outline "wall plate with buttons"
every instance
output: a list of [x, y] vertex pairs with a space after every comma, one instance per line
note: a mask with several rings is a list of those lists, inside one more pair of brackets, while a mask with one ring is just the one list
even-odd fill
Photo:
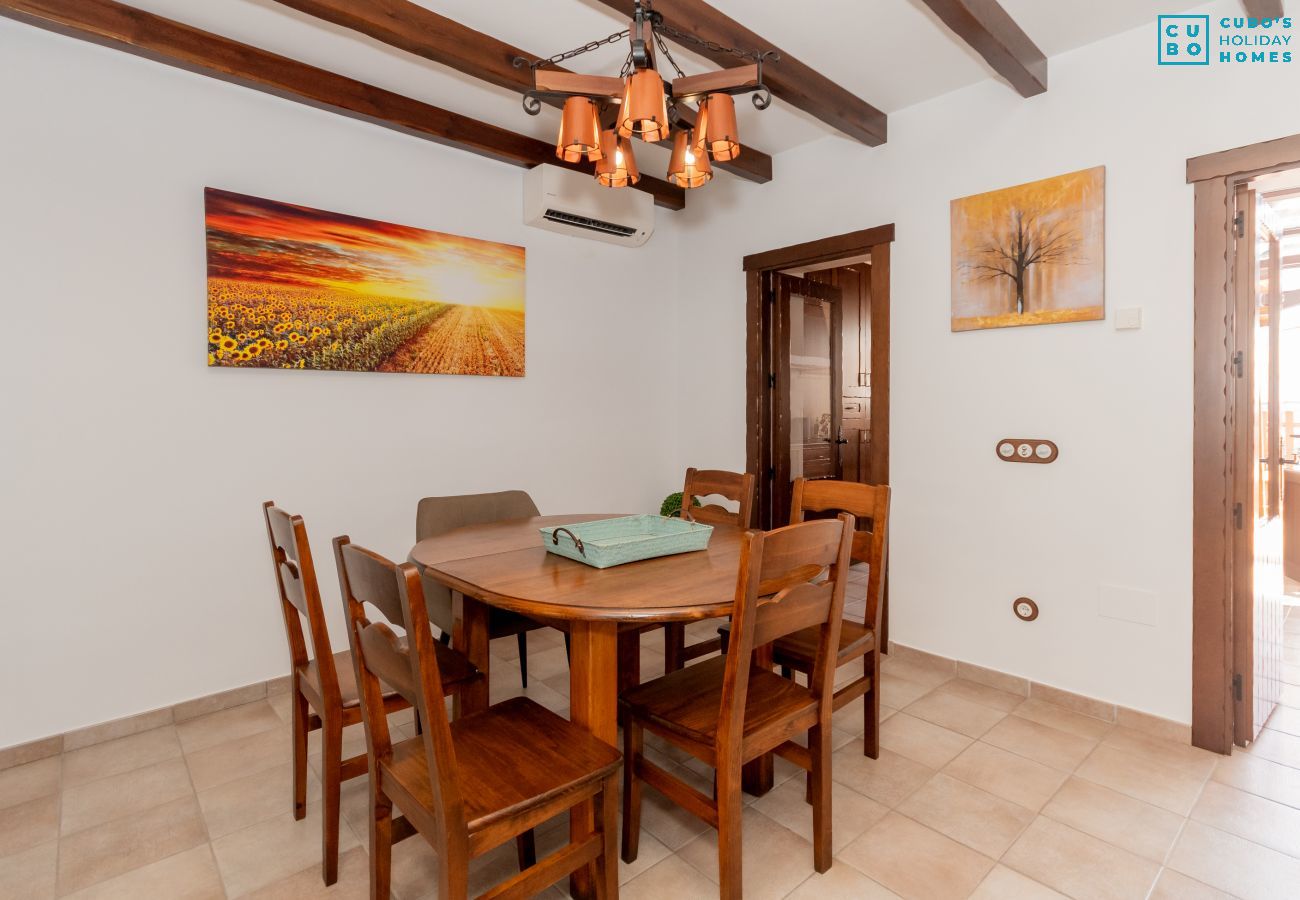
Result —
[[1013, 610], [1015, 615], [1020, 619], [1027, 622], [1033, 621], [1039, 616], [1039, 610], [1037, 605], [1032, 599], [1025, 597], [1020, 597], [1013, 601]]
[[998, 442], [995, 449], [996, 455], [1004, 461], [1009, 462], [1046, 464], [1055, 461], [1059, 454], [1058, 446], [1050, 440], [1038, 439], [1004, 438]]

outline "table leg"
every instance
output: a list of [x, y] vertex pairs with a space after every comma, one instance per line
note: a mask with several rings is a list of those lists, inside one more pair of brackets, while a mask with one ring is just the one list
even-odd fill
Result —
[[486, 710], [489, 705], [490, 654], [489, 623], [489, 607], [473, 598], [465, 596], [459, 592], [453, 592], [453, 648], [465, 654], [484, 676], [481, 680], [456, 692], [453, 701], [453, 717], [458, 718], [465, 714]]
[[[617, 746], [617, 723], [618, 639], [616, 622], [573, 621], [571, 625], [570, 688], [570, 720], [612, 746]], [[596, 811], [593, 803], [589, 801], [576, 806], [571, 813], [571, 840], [582, 841], [593, 831]], [[596, 892], [586, 869], [575, 872], [570, 879], [570, 893], [579, 900], [594, 897]]]
[[[638, 686], [640, 682], [641, 660], [641, 634], [638, 629], [619, 630], [617, 651], [618, 659], [618, 695], [622, 695], [626, 692]], [[621, 710], [619, 716], [619, 726], [624, 725]]]
[[[744, 765], [742, 772], [742, 785], [744, 790], [754, 796], [762, 796], [772, 789], [774, 782], [774, 756], [769, 752]], [[770, 671], [773, 665], [773, 649], [771, 643], [754, 649], [752, 659], [755, 667]]]

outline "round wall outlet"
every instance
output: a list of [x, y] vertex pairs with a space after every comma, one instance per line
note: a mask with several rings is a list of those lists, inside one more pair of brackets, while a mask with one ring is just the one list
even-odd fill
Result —
[[1038, 617], [1039, 611], [1037, 604], [1031, 599], [1026, 597], [1021, 597], [1013, 601], [1013, 611], [1018, 618], [1026, 622], [1035, 620]]

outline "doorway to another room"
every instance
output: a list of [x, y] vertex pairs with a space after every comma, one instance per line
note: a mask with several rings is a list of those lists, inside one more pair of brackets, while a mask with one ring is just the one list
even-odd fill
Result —
[[[891, 224], [748, 256], [744, 260], [747, 284], [747, 470], [758, 475], [756, 524], [766, 530], [789, 522], [792, 487], [795, 478], [840, 480], [874, 484], [889, 483], [889, 304], [890, 248], [895, 231]], [[881, 644], [888, 646], [887, 584], [881, 624]]]
[[1193, 743], [1220, 752], [1278, 737], [1274, 732], [1300, 733], [1300, 140], [1299, 136], [1189, 160], [1188, 179], [1196, 185], [1196, 296], [1193, 602]]

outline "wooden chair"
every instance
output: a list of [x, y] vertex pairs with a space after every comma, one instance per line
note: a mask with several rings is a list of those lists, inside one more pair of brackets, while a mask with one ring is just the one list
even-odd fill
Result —
[[[418, 831], [439, 854], [438, 895], [443, 900], [468, 896], [469, 861], [513, 838], [518, 841], [535, 827], [587, 800], [596, 805], [595, 823], [589, 833], [536, 863], [520, 847], [521, 872], [481, 896], [495, 898], [520, 898], [534, 895], [581, 868], [589, 870], [598, 898], [616, 898], [618, 872], [615, 851], [618, 751], [524, 696], [450, 722], [445, 707], [442, 660], [432, 634], [418, 570], [410, 564], [397, 565], [337, 537], [335, 545], [341, 575], [349, 584], [348, 614], [369, 750], [371, 898], [390, 897], [392, 843]], [[384, 710], [381, 682], [400, 688], [415, 705], [425, 729], [421, 735], [393, 744]], [[397, 615], [410, 644], [402, 644], [387, 623], [368, 621], [363, 602]], [[393, 820], [394, 803], [405, 815]]]
[[[689, 468], [686, 474], [681, 511], [682, 519], [707, 524], [725, 524], [747, 529], [753, 527], [753, 508], [756, 480], [752, 472], [743, 474], [717, 470], [700, 470]], [[691, 660], [713, 653], [721, 648], [721, 638], [715, 637], [687, 646], [685, 642], [685, 623], [665, 624], [665, 673], [679, 670]], [[717, 504], [694, 505], [697, 499], [717, 495], [739, 504], [739, 511], [733, 512]]]
[[[831, 702], [834, 650], [838, 645], [853, 526], [852, 516], [843, 513], [838, 520], [807, 522], [766, 533], [748, 532], [742, 546], [729, 653], [668, 674], [629, 691], [619, 701], [624, 713], [624, 790], [622, 858], [630, 863], [637, 857], [642, 780], [718, 830], [720, 894], [724, 900], [741, 897], [741, 774], [744, 763], [773, 751], [812, 773], [814, 864], [819, 873], [831, 866]], [[811, 685], [806, 687], [753, 663], [754, 650], [807, 627], [819, 631], [820, 639]], [[714, 797], [706, 796], [647, 760], [643, 754], [643, 733], [646, 728], [715, 768]], [[808, 747], [793, 743], [790, 738], [808, 732]]]
[[[879, 757], [880, 650], [877, 646], [886, 566], [890, 490], [888, 486], [826, 480], [808, 480], [799, 477], [793, 484], [791, 523], [803, 522], [809, 514], [848, 512], [859, 522], [870, 523], [870, 529], [857, 531], [853, 534], [852, 563], [866, 563], [869, 567], [866, 606], [863, 623], [846, 619], [842, 624], [835, 667], [843, 666], [864, 657], [864, 674], [833, 693], [833, 708], [839, 709], [861, 696], [864, 700], [864, 754], [873, 760]], [[778, 640], [773, 649], [773, 660], [787, 672], [812, 673], [815, 664], [819, 635], [817, 629], [807, 629]]]
[[[306, 813], [307, 753], [309, 731], [322, 730], [322, 791], [323, 795], [322, 850], [323, 877], [327, 887], [337, 881], [340, 782], [366, 773], [366, 757], [341, 758], [343, 728], [361, 721], [360, 700], [349, 652], [334, 654], [327, 629], [304, 520], [265, 501], [263, 509], [289, 649], [292, 705], [293, 805], [294, 818], [301, 821]], [[397, 694], [387, 694], [383, 700], [387, 713], [406, 708], [410, 705]], [[303, 630], [302, 619], [307, 619], [307, 635]], [[314, 656], [308, 656], [308, 641]]]
[[[465, 526], [539, 516], [539, 510], [529, 495], [521, 489], [489, 493], [422, 498], [417, 505], [416, 542]], [[491, 609], [489, 623], [489, 639], [516, 636], [522, 687], [528, 687], [527, 632], [548, 626], [543, 623], [503, 610]], [[432, 623], [438, 627], [444, 644], [450, 643], [453, 620], [451, 590], [432, 578], [423, 578], [423, 587]]]

